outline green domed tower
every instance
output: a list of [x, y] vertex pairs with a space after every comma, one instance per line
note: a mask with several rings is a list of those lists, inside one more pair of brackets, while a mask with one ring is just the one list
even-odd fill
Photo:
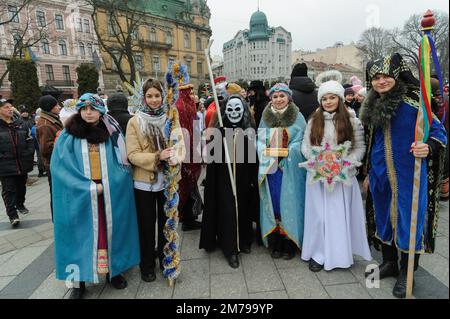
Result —
[[262, 12], [258, 10], [258, 11], [252, 14], [250, 21], [250, 31], [248, 36], [249, 40], [269, 40], [270, 35], [269, 33], [270, 29], [268, 25], [268, 21], [266, 15]]

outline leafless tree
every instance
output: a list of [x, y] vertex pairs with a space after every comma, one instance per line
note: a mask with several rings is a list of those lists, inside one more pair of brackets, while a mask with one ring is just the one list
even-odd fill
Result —
[[[423, 14], [414, 14], [406, 21], [402, 29], [395, 29], [390, 32], [390, 37], [392, 41], [394, 50], [402, 54], [405, 58], [409, 59], [412, 64], [417, 67], [419, 66], [419, 60], [418, 55], [421, 39], [423, 35], [420, 24]], [[449, 77], [449, 15], [442, 11], [435, 10], [433, 12], [436, 19], [436, 24], [431, 34], [434, 40], [443, 75], [447, 80]]]
[[22, 10], [28, 6], [32, 0], [22, 0], [16, 4], [16, 11], [10, 17], [9, 12], [9, 4], [5, 1], [0, 2], [0, 26], [5, 25], [15, 20]]
[[[139, 38], [139, 28], [144, 22], [144, 15], [142, 12], [142, 1], [136, 0], [124, 0], [120, 1], [110, 0], [86, 0], [93, 8], [92, 18], [99, 45], [109, 56], [112, 60], [115, 67], [113, 71], [120, 77], [121, 81], [130, 83], [131, 84], [136, 80], [135, 75], [139, 68], [135, 58], [137, 52], [142, 52], [142, 44]], [[106, 13], [108, 26], [99, 21], [100, 16], [99, 13]], [[129, 70], [130, 78], [127, 77], [128, 72], [125, 66], [129, 66]]]
[[392, 43], [390, 40], [389, 33], [386, 29], [373, 27], [364, 31], [361, 36], [360, 40], [357, 42], [357, 46], [360, 51], [362, 56], [364, 60], [369, 61], [378, 59], [392, 52]]
[[[10, 30], [13, 35], [13, 45], [12, 54], [7, 57], [2, 57], [3, 60], [8, 60], [19, 57], [23, 57], [25, 51], [45, 39], [49, 40], [47, 34], [48, 26], [54, 21], [46, 21], [46, 23], [42, 24], [37, 23], [36, 19], [29, 9], [32, 2], [31, 0], [23, 0], [21, 5], [17, 7], [16, 13], [7, 21], [3, 22], [3, 27], [11, 27]], [[23, 10], [21, 22], [16, 26], [12, 27], [5, 24], [13, 22], [16, 16]], [[7, 67], [6, 70], [0, 77], [0, 88], [2, 85], [4, 80], [9, 72]]]

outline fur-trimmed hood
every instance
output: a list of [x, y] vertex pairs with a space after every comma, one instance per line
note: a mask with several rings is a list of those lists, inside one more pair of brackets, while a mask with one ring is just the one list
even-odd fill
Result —
[[408, 91], [408, 87], [403, 82], [399, 80], [391, 91], [388, 92], [385, 96], [381, 97], [375, 90], [371, 89], [368, 93], [367, 97], [364, 101], [360, 110], [360, 118], [364, 125], [368, 125], [374, 127], [374, 128], [386, 126], [394, 116], [397, 109], [401, 103], [405, 98]]
[[297, 118], [299, 111], [298, 107], [292, 102], [290, 102], [285, 112], [281, 114], [272, 112], [272, 101], [266, 107], [263, 113], [262, 118], [265, 123], [269, 128], [278, 127], [289, 127], [294, 124]]

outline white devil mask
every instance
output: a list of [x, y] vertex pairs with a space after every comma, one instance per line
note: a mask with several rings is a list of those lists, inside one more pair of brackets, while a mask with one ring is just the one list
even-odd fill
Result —
[[225, 114], [230, 122], [233, 124], [237, 124], [242, 120], [244, 113], [244, 106], [241, 100], [242, 99], [236, 98], [231, 98], [226, 105], [225, 112]]

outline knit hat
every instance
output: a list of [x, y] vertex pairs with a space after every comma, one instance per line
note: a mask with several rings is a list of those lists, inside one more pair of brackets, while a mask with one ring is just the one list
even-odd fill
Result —
[[122, 93], [115, 93], [108, 97], [107, 101], [107, 105], [109, 110], [127, 110], [128, 108], [128, 100], [126, 96]]
[[27, 106], [25, 105], [21, 105], [18, 107], [18, 111], [21, 113], [27, 113], [29, 112]]
[[321, 103], [321, 100], [324, 95], [329, 94], [333, 94], [338, 96], [343, 102], [345, 99], [344, 93], [345, 91], [344, 87], [338, 82], [336, 81], [329, 81], [322, 84], [321, 84], [318, 90], [318, 102]]
[[296, 77], [307, 76], [308, 70], [308, 68], [306, 64], [304, 63], [299, 63], [294, 66], [294, 67], [291, 74], [291, 78], [294, 77]]
[[356, 93], [363, 88], [362, 83], [362, 82], [357, 76], [353, 76], [350, 78], [350, 82], [351, 80], [353, 86], [350, 88], [352, 88], [354, 93]]
[[89, 105], [90, 106], [100, 112], [102, 115], [106, 113], [106, 108], [102, 99], [97, 95], [95, 95], [91, 93], [85, 93], [87, 94], [82, 95], [79, 100], [76, 106], [77, 111]]
[[344, 96], [350, 95], [354, 95], [355, 93], [355, 92], [352, 87], [348, 87], [350, 88], [345, 88], [344, 92]]
[[269, 94], [269, 98], [272, 98], [272, 95], [277, 92], [281, 92], [286, 93], [289, 97], [291, 101], [292, 99], [292, 92], [289, 88], [285, 83], [277, 83], [270, 89]]
[[44, 111], [49, 112], [57, 105], [58, 105], [58, 101], [52, 96], [50, 95], [47, 95], [43, 96], [39, 99], [38, 106], [40, 108]]
[[227, 93], [230, 95], [236, 94], [240, 94], [240, 93], [242, 89], [238, 84], [234, 83], [228, 83], [226, 86]]
[[359, 95], [365, 97], [367, 97], [367, 89], [365, 88], [360, 89], [357, 93]]
[[216, 84], [216, 85], [223, 82], [226, 82], [226, 77], [222, 76], [218, 77], [214, 79], [214, 84]]

